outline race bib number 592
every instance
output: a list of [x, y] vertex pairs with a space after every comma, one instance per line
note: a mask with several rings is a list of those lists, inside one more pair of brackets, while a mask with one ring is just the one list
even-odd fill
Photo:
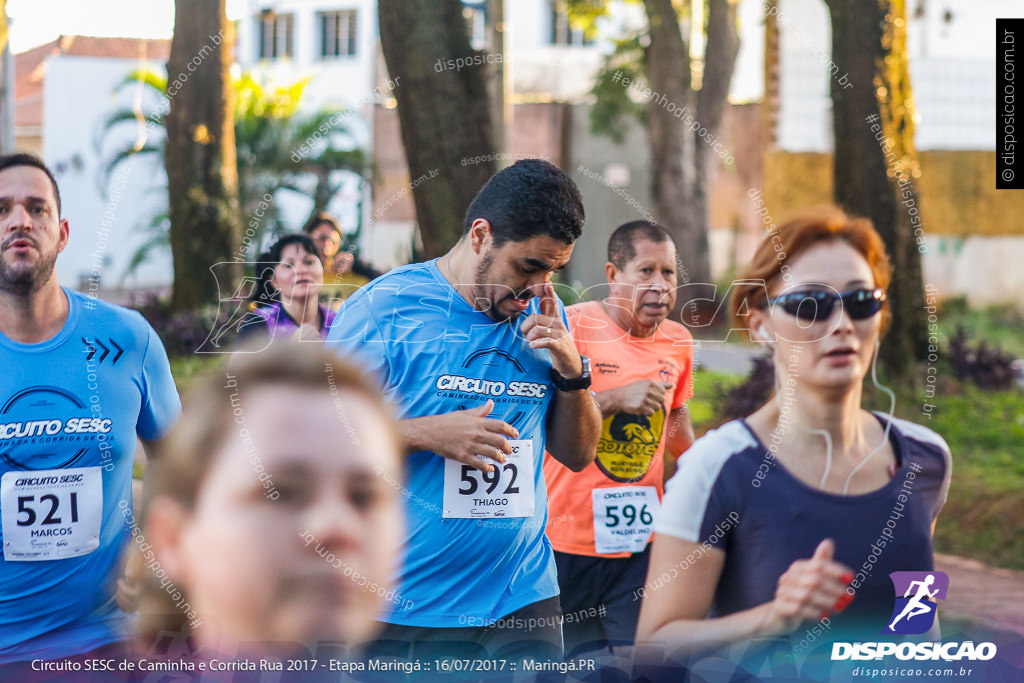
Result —
[[485, 472], [451, 459], [445, 459], [443, 499], [443, 518], [458, 518], [531, 517], [534, 511], [534, 480], [533, 441], [528, 439], [510, 440], [512, 453], [507, 455], [505, 464], [492, 461], [494, 468], [493, 472]]
[[100, 467], [8, 472], [0, 480], [0, 515], [2, 522], [4, 558], [8, 561], [37, 561], [61, 559], [87, 554], [98, 548], [103, 504], [102, 471]]

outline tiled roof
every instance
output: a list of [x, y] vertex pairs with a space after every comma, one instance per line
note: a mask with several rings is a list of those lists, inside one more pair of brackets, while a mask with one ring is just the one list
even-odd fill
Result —
[[45, 63], [48, 58], [62, 55], [73, 56], [148, 60], [166, 63], [169, 55], [170, 41], [165, 40], [85, 36], [62, 36], [56, 40], [15, 55], [15, 126], [20, 127], [38, 127], [42, 125], [43, 115], [43, 79], [45, 75]]

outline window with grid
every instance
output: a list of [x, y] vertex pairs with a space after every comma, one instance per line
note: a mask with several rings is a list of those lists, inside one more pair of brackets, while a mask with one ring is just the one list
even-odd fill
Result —
[[258, 59], [275, 59], [293, 56], [293, 35], [294, 15], [266, 12], [257, 17]]
[[357, 55], [357, 9], [345, 10], [319, 13], [319, 20], [321, 40], [321, 57], [326, 58], [352, 56]]

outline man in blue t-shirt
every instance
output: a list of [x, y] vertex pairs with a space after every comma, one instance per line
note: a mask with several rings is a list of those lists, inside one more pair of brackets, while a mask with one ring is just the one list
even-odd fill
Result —
[[523, 160], [493, 176], [468, 207], [462, 238], [447, 254], [433, 261], [397, 268], [351, 296], [338, 314], [327, 342], [377, 375], [386, 395], [397, 405], [406, 453], [406, 521], [405, 558], [397, 586], [396, 608], [383, 619], [389, 624], [379, 642], [404, 641], [437, 653], [440, 642], [470, 642], [492, 655], [556, 657], [561, 651], [561, 612], [552, 549], [546, 537], [547, 501], [542, 465], [545, 450], [575, 472], [593, 461], [601, 426], [600, 412], [589, 391], [589, 362], [578, 353], [568, 331], [564, 311], [549, 282], [551, 274], [565, 266], [583, 226], [584, 212], [578, 189], [564, 172], [543, 160]]
[[17, 153], [0, 159], [0, 403], [0, 678], [18, 677], [31, 660], [118, 655], [131, 619], [114, 601], [122, 551], [129, 538], [133, 458], [139, 438], [151, 441], [161, 436], [181, 409], [164, 348], [152, 328], [136, 313], [60, 287], [54, 269], [56, 258], [68, 243], [69, 223], [61, 218], [59, 192], [53, 175], [40, 159]]

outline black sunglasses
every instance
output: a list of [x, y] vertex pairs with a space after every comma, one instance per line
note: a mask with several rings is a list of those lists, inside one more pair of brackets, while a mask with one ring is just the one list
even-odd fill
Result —
[[852, 319], [859, 320], [870, 318], [881, 310], [886, 299], [885, 291], [880, 288], [863, 288], [840, 293], [816, 290], [787, 293], [769, 300], [768, 304], [781, 306], [784, 311], [802, 320], [809, 321], [826, 320], [831, 316], [835, 302], [841, 300], [843, 308]]

